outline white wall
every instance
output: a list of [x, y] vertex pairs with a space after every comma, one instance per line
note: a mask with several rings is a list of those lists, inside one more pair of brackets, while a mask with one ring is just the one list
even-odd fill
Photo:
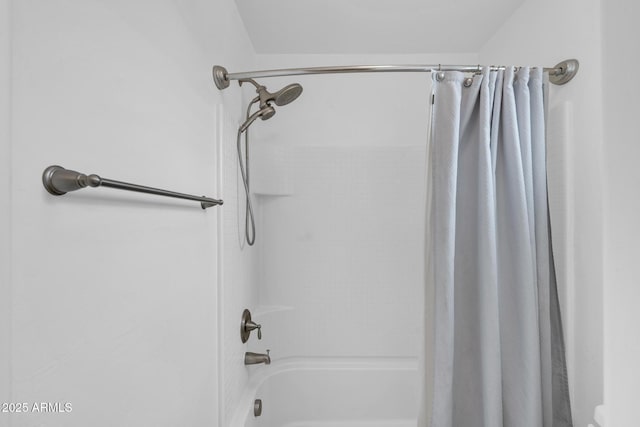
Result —
[[[215, 197], [225, 192], [218, 178], [221, 116], [228, 115], [237, 123], [240, 107], [237, 88], [221, 94], [212, 84], [210, 68], [214, 61], [233, 67], [247, 67], [253, 51], [232, 0], [177, 2], [173, 1], [23, 0], [12, 2], [12, 144], [11, 163], [13, 232], [12, 261], [12, 400], [22, 402], [71, 402], [74, 411], [64, 414], [25, 414], [13, 417], [13, 426], [132, 426], [221, 425], [218, 421], [218, 304], [220, 207], [202, 211], [198, 204], [106, 189], [89, 189], [59, 197], [48, 195], [39, 180], [45, 166], [56, 164], [105, 177]], [[6, 56], [4, 38], [0, 55]], [[8, 226], [3, 215], [2, 232]]]
[[[11, 374], [11, 288], [10, 284], [11, 274], [10, 244], [11, 240], [10, 204], [11, 200], [10, 175], [11, 168], [10, 125], [10, 11], [8, 0], [0, 0], [0, 402], [10, 402]], [[0, 427], [5, 427], [9, 425], [9, 416], [2, 414], [0, 418]]]
[[[563, 225], [562, 237], [556, 239], [556, 250], [563, 249], [557, 256], [559, 264], [559, 289], [568, 305], [563, 315], [567, 329], [570, 378], [575, 426], [584, 426], [592, 420], [594, 407], [602, 402], [602, 189], [601, 144], [602, 136], [600, 26], [599, 1], [557, 0], [527, 0], [496, 33], [480, 52], [480, 63], [552, 66], [562, 60], [575, 57], [580, 61], [581, 67], [577, 77], [566, 86], [550, 88], [550, 120], [557, 120], [561, 115], [569, 129], [560, 130], [570, 141], [564, 156], [570, 162], [568, 171], [555, 172], [568, 178], [561, 186], [550, 185], [551, 202], [562, 201], [562, 205], [551, 208], [565, 217], [554, 219]], [[556, 151], [558, 147], [550, 147], [550, 152]], [[566, 242], [567, 234], [572, 241]]]
[[638, 403], [640, 399], [640, 340], [637, 329], [640, 324], [640, 289], [638, 277], [640, 277], [640, 251], [638, 244], [640, 236], [640, 170], [637, 163], [640, 158], [640, 142], [635, 124], [640, 116], [640, 87], [635, 81], [635, 74], [640, 66], [640, 59], [637, 54], [637, 42], [640, 38], [637, 18], [640, 14], [640, 6], [637, 2], [615, 0], [602, 2], [604, 23], [603, 52], [603, 63], [606, 67], [603, 75], [604, 105], [605, 201], [605, 248], [604, 305], [605, 335], [605, 400], [607, 427], [630, 427], [638, 424]]

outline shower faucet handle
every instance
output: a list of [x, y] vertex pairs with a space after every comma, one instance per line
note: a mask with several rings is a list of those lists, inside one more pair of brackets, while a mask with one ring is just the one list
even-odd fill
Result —
[[260, 341], [262, 338], [262, 334], [261, 329], [262, 325], [254, 322], [251, 318], [251, 314], [249, 310], [245, 309], [242, 316], [241, 325], [241, 339], [242, 343], [246, 343], [250, 336], [250, 332], [257, 329], [257, 336]]
[[261, 324], [257, 324], [253, 321], [249, 321], [245, 326], [245, 329], [250, 332], [257, 329], [257, 336], [260, 341], [262, 337], [261, 326]]

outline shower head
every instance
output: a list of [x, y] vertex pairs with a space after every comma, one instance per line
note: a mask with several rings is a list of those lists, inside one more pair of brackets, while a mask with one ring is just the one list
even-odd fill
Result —
[[254, 113], [240, 126], [239, 131], [240, 133], [245, 132], [254, 121], [259, 117], [263, 120], [266, 120], [272, 117], [275, 113], [275, 109], [271, 105], [267, 104]]
[[[286, 86], [274, 94], [272, 94], [266, 91], [266, 88], [263, 87], [263, 91], [268, 95], [267, 100], [273, 100], [277, 106], [283, 106], [288, 104], [292, 102], [299, 97], [303, 89], [301, 85], [297, 83], [293, 83]], [[262, 101], [263, 96], [259, 91], [260, 96]]]
[[283, 106], [289, 104], [299, 97], [303, 89], [301, 85], [297, 83], [290, 84], [275, 93], [270, 93], [265, 86], [260, 85], [252, 79], [243, 79], [238, 82], [241, 84], [245, 82], [248, 82], [254, 85], [258, 94], [261, 108], [273, 101], [278, 106]]

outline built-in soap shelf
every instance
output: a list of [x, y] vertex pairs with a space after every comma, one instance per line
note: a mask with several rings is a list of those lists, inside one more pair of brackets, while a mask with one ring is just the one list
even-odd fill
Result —
[[293, 311], [294, 307], [290, 306], [262, 305], [253, 310], [256, 317], [261, 317], [259, 316], [267, 315], [279, 312]]

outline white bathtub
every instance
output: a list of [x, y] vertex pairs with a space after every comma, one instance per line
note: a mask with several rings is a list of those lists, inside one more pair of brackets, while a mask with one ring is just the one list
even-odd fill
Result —
[[[417, 363], [415, 359], [318, 359], [302, 358], [274, 362], [269, 366], [251, 366], [251, 378], [230, 427], [416, 427], [418, 395], [418, 378]], [[253, 414], [253, 403], [256, 398], [263, 400], [263, 415], [256, 418]]]

